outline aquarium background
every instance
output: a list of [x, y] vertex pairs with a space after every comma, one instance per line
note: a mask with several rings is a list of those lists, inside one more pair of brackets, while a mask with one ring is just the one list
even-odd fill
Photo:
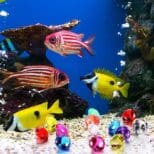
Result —
[[[83, 50], [84, 56], [81, 58], [75, 55], [70, 55], [66, 57], [63, 57], [55, 53], [48, 50], [47, 55], [48, 59], [59, 69], [67, 73], [70, 79], [70, 90], [89, 102], [89, 106], [97, 108], [102, 114], [108, 112], [108, 102], [98, 96], [93, 97], [92, 94], [85, 84], [80, 81], [80, 76], [91, 72], [96, 68], [104, 68], [113, 72], [118, 75], [121, 69], [120, 62], [123, 59], [116, 54], [123, 46], [123, 36], [124, 34], [121, 28], [121, 24], [125, 21], [124, 20], [125, 13], [121, 6], [117, 4], [116, 0], [52, 0], [21, 0], [23, 1], [15, 0], [8, 0], [6, 3], [0, 4], [0, 10], [4, 10], [8, 12], [10, 16], [4, 17], [0, 17], [0, 30], [11, 28], [17, 28], [23, 26], [39, 23], [50, 25], [62, 24], [73, 19], [78, 19], [82, 22], [71, 31], [85, 34], [85, 39], [88, 39], [89, 36], [94, 35], [95, 39], [92, 45], [94, 56], [90, 56], [85, 50]], [[118, 31], [122, 33], [122, 36], [117, 35]], [[26, 54], [22, 55], [26, 57]]]

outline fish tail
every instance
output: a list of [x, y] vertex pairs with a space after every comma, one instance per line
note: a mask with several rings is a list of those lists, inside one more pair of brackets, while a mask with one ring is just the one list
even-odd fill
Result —
[[0, 68], [0, 76], [3, 76], [1, 77], [6, 78], [15, 73], [8, 71], [5, 69]]
[[124, 83], [124, 87], [123, 85], [120, 91], [122, 95], [126, 98], [128, 97], [128, 90], [130, 86], [130, 83], [126, 83], [125, 85]]
[[59, 107], [59, 100], [58, 98], [48, 110], [48, 113], [63, 114], [63, 110]]
[[92, 35], [89, 39], [84, 42], [84, 43], [86, 46], [85, 47], [90, 55], [94, 55], [92, 51], [91, 45], [95, 37], [93, 36]]

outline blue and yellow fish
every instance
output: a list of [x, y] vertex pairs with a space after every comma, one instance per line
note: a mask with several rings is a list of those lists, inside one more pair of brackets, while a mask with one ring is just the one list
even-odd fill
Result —
[[100, 69], [93, 70], [95, 71], [87, 75], [80, 77], [80, 80], [85, 82], [89, 89], [92, 90], [93, 94], [94, 94], [98, 92], [101, 96], [107, 99], [113, 99], [115, 97], [120, 97], [120, 93], [123, 97], [127, 98], [128, 96], [128, 90], [130, 86], [130, 84], [125, 82], [121, 79], [119, 78], [115, 75], [108, 71]]
[[46, 117], [51, 114], [63, 114], [63, 110], [59, 107], [59, 99], [57, 99], [53, 104], [52, 106], [49, 106], [49, 103], [47, 102], [42, 103], [38, 105], [33, 106], [19, 111], [13, 114], [12, 116], [6, 124], [5, 123], [4, 130], [16, 131], [20, 131], [20, 132], [29, 130], [35, 128], [40, 127], [45, 125]]
[[18, 53], [18, 50], [14, 43], [8, 38], [6, 38], [1, 41], [0, 42], [0, 50], [6, 51], [9, 52], [13, 52]]

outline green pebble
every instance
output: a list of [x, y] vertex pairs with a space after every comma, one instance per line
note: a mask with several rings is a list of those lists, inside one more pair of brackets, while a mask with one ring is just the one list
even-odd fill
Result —
[[100, 116], [100, 114], [97, 109], [93, 108], [89, 108], [88, 111], [88, 115], [93, 115]]

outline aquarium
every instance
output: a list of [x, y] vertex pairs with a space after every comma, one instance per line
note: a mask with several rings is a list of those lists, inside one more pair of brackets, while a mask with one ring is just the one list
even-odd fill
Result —
[[64, 154], [62, 153], [75, 154], [113, 154], [143, 153], [151, 154], [154, 149], [154, 115], [154, 39], [153, 35], [154, 31], [154, 4], [153, 0], [146, 1], [142, 0], [88, 0], [60, 1], [42, 0], [36, 1], [0, 0], [0, 105], [0, 153], [37, 153]]

